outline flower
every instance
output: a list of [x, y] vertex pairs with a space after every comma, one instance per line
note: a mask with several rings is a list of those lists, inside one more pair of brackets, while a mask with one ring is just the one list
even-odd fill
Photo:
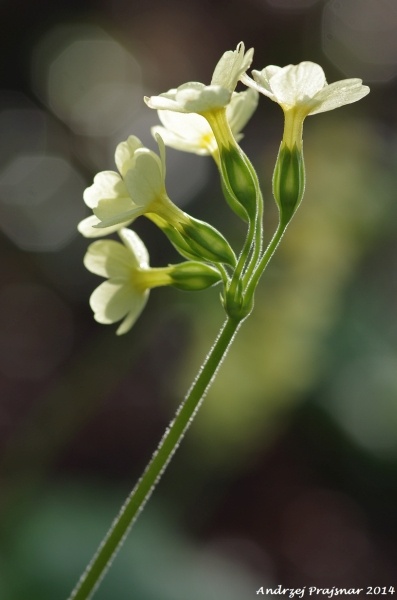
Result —
[[[158, 114], [163, 126], [156, 126], [152, 128], [153, 135], [160, 135], [166, 145], [176, 149], [203, 155], [213, 154], [214, 160], [218, 160], [218, 148], [216, 140], [211, 128], [206, 119], [200, 115], [192, 113], [180, 113], [168, 110], [159, 110]], [[257, 106], [258, 100], [258, 92], [252, 89], [242, 92], [234, 92], [230, 102], [226, 108], [226, 114], [231, 130], [238, 142], [243, 136], [241, 131], [251, 117]]]
[[223, 262], [233, 265], [235, 261], [235, 255], [225, 238], [213, 227], [188, 215], [176, 206], [168, 197], [165, 186], [165, 146], [160, 136], [156, 135], [160, 152], [160, 156], [143, 146], [138, 138], [132, 136], [117, 146], [115, 160], [120, 174], [112, 171], [101, 172], [95, 176], [93, 185], [85, 190], [84, 199], [87, 205], [92, 208], [94, 215], [82, 221], [77, 228], [87, 237], [96, 237], [95, 230], [98, 229], [106, 234], [119, 230], [134, 221], [138, 216], [145, 215], [158, 225], [171, 240], [183, 256], [211, 262]]
[[[94, 313], [95, 320], [103, 324], [110, 324], [123, 320], [116, 331], [118, 335], [126, 333], [133, 325], [141, 313], [147, 302], [149, 294], [149, 288], [153, 286], [147, 276], [150, 272], [149, 263], [149, 257], [146, 247], [136, 233], [129, 229], [120, 229], [119, 235], [123, 243], [112, 240], [97, 240], [90, 245], [84, 258], [84, 264], [89, 271], [97, 275], [107, 278], [92, 294], [90, 298], [90, 305]], [[168, 277], [167, 283], [171, 282]]]
[[197, 82], [189, 82], [157, 96], [145, 97], [146, 104], [151, 108], [159, 110], [168, 110], [185, 113], [196, 113], [201, 114], [224, 107], [230, 102], [232, 95], [239, 80], [251, 64], [253, 56], [253, 48], [245, 52], [244, 42], [240, 42], [235, 50], [225, 52], [217, 64], [214, 71], [210, 85]]
[[83, 220], [79, 225], [79, 230], [87, 237], [95, 237], [94, 229], [99, 229], [98, 235], [105, 235], [128, 225], [139, 216], [151, 211], [155, 212], [156, 206], [166, 197], [165, 186], [165, 167], [164, 146], [161, 140], [157, 135], [160, 152], [160, 157], [155, 153], [142, 145], [141, 141], [136, 136], [130, 136], [127, 140], [119, 144], [116, 149], [115, 160], [119, 173], [112, 171], [104, 171], [97, 174], [92, 185], [84, 191], [84, 201], [93, 210], [94, 215]]
[[220, 271], [209, 265], [191, 261], [159, 268], [149, 268], [149, 256], [145, 245], [136, 233], [129, 229], [123, 228], [118, 231], [122, 243], [112, 240], [97, 240], [90, 245], [84, 258], [84, 263], [88, 271], [108, 279], [95, 289], [90, 298], [90, 305], [94, 313], [95, 320], [102, 324], [111, 324], [122, 320], [116, 332], [119, 336], [129, 331], [139, 317], [147, 302], [151, 288], [170, 285], [183, 290], [202, 290], [218, 283], [221, 279]]
[[291, 150], [295, 143], [300, 148], [303, 122], [306, 116], [332, 110], [341, 106], [358, 101], [369, 93], [369, 88], [362, 84], [362, 80], [356, 78], [343, 80], [327, 85], [323, 69], [316, 63], [307, 61], [296, 65], [289, 65], [283, 68], [271, 65], [260, 71], [253, 70], [253, 80], [244, 73], [241, 77], [242, 82], [279, 103], [283, 110], [285, 115], [284, 142]]

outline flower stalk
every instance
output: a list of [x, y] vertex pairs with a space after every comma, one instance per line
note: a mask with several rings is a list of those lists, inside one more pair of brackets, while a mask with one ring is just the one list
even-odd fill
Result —
[[137, 517], [144, 507], [160, 478], [164, 472], [185, 435], [228, 351], [236, 333], [242, 322], [229, 318], [225, 322], [197, 377], [171, 423], [167, 429], [158, 447], [140, 479], [126, 500], [118, 515], [93, 558], [70, 596], [68, 600], [89, 600], [99, 585], [114, 557], [123, 543]]

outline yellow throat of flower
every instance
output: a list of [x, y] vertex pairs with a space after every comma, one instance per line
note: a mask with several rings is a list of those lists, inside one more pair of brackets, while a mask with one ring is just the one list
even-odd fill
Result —
[[283, 108], [285, 120], [284, 125], [283, 141], [287, 147], [291, 150], [295, 147], [300, 151], [302, 147], [302, 139], [303, 123], [309, 111], [308, 107], [298, 105], [290, 108]]

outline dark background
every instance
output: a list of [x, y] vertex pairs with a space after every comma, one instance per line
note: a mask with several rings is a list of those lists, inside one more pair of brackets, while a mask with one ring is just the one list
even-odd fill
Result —
[[[158, 116], [144, 105], [142, 96], [160, 93], [191, 79], [208, 83], [218, 58], [241, 40], [255, 48], [253, 68], [312, 60], [322, 65], [329, 81], [360, 76], [371, 88], [371, 94], [358, 104], [306, 119], [304, 141], [307, 172], [306, 197], [258, 291], [254, 314], [242, 329], [199, 416], [97, 595], [98, 599], [181, 600], [242, 600], [255, 597], [259, 586], [387, 587], [397, 584], [397, 462], [396, 191], [397, 8], [393, 0], [258, 0], [141, 2], [137, 0], [2, 2], [0, 8], [2, 29], [0, 61], [0, 371], [1, 518], [0, 599], [52, 600], [66, 598], [127, 494], [139, 476], [216, 335], [223, 318], [216, 289], [192, 295], [168, 289], [154, 291], [141, 318], [131, 332], [119, 339], [113, 326], [100, 326], [93, 320], [87, 299], [100, 280], [84, 270], [82, 259], [89, 242], [76, 234], [76, 223], [88, 214], [81, 195], [97, 171], [114, 168], [115, 145], [132, 133], [156, 150], [150, 131]], [[244, 232], [222, 199], [216, 169], [211, 159], [167, 151], [167, 188], [172, 199], [193, 215], [217, 225], [238, 248]], [[277, 218], [271, 195], [271, 175], [282, 132], [282, 112], [277, 105], [263, 97], [242, 142], [264, 185], [266, 237], [270, 237]], [[135, 226], [149, 248], [153, 267], [178, 259], [166, 240], [143, 218]]]

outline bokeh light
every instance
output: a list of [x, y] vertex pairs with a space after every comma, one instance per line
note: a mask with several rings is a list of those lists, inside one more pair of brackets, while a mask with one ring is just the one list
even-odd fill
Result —
[[389, 354], [380, 353], [375, 357], [360, 358], [348, 363], [335, 379], [323, 404], [324, 408], [337, 420], [341, 428], [358, 444], [366, 450], [380, 457], [387, 459], [397, 455], [397, 439], [396, 435], [397, 425], [397, 381], [396, 374], [397, 354], [391, 350]]
[[394, 0], [341, 0], [329, 0], [324, 7], [323, 19], [322, 44], [324, 52], [330, 61], [343, 73], [348, 77], [359, 76], [369, 82], [385, 82], [397, 76], [397, 6]]
[[95, 136], [108, 136], [123, 126], [141, 103], [143, 94], [140, 68], [133, 56], [114, 39], [98, 27], [92, 26], [71, 26], [56, 28], [41, 40], [34, 53], [33, 68], [33, 85], [37, 94], [57, 116], [67, 124], [75, 133]]
[[85, 214], [84, 208], [78, 200], [84, 186], [84, 181], [78, 172], [67, 160], [58, 156], [42, 154], [20, 154], [0, 172], [0, 201], [2, 209], [2, 229], [21, 249], [33, 251], [44, 251], [60, 249], [76, 235], [76, 224]]

